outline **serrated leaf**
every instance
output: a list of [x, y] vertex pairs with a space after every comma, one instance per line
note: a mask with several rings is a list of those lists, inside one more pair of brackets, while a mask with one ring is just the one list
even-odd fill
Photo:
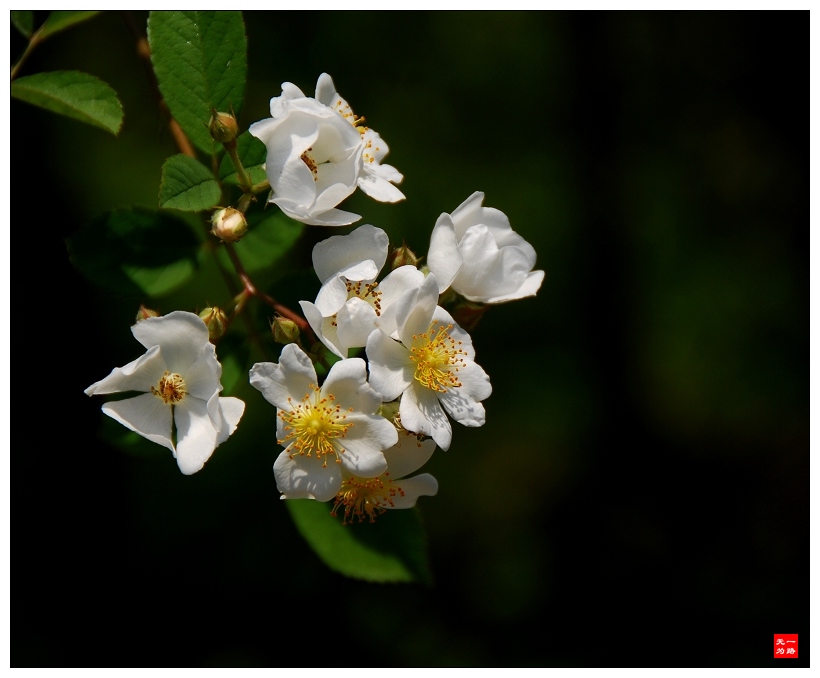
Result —
[[159, 194], [159, 207], [176, 209], [187, 211], [199, 211], [207, 209], [219, 203], [221, 195], [221, 189], [211, 173], [204, 165], [197, 160], [183, 154], [177, 154], [167, 159], [162, 167], [162, 176]]
[[130, 295], [144, 298], [160, 296], [176, 288], [192, 276], [196, 267], [196, 254], [200, 244], [187, 224], [175, 217], [164, 213], [136, 209], [109, 212], [82, 228], [66, 240], [71, 261], [90, 280], [116, 294]]
[[234, 245], [244, 267], [248, 272], [269, 269], [290, 250], [304, 230], [304, 225], [289, 218], [280, 212], [271, 210], [267, 212], [255, 211], [249, 215], [248, 220], [249, 228], [248, 233]]
[[[258, 139], [246, 131], [236, 138], [237, 146], [237, 154], [251, 180], [251, 184], [258, 184], [266, 179], [266, 174], [263, 166], [266, 160], [267, 152], [266, 146]], [[239, 182], [235, 166], [227, 153], [222, 159], [219, 169], [219, 176], [223, 182], [231, 184], [238, 184]]]
[[194, 144], [209, 155], [216, 145], [207, 130], [212, 107], [219, 111], [240, 110], [243, 100], [247, 67], [247, 45], [241, 11], [151, 11], [148, 22], [148, 38], [152, 54], [152, 61], [161, 92], [173, 116]]
[[54, 71], [40, 73], [18, 78], [11, 83], [11, 95], [18, 99], [51, 111], [101, 128], [115, 135], [119, 132], [123, 118], [122, 106], [112, 88], [104, 82], [91, 75], [77, 71]]
[[56, 33], [72, 26], [76, 24], [87, 20], [100, 13], [99, 11], [58, 11], [56, 10], [51, 12], [41, 28], [38, 32], [39, 39], [42, 40]]
[[375, 523], [357, 523], [342, 525], [341, 519], [329, 515], [333, 504], [304, 499], [294, 499], [285, 502], [299, 531], [323, 562], [331, 569], [349, 577], [375, 582], [416, 582], [430, 583], [431, 577], [427, 562], [424, 531], [416, 509], [389, 510], [377, 518]]
[[12, 23], [26, 38], [30, 38], [33, 30], [34, 20], [32, 11], [22, 10], [11, 10], [10, 14]]

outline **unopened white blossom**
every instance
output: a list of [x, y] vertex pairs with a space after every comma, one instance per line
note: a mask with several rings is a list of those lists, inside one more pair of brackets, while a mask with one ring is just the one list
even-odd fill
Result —
[[341, 488], [343, 471], [364, 478], [374, 478], [385, 472], [387, 465], [383, 452], [397, 443], [397, 431], [393, 424], [376, 413], [382, 402], [380, 396], [367, 384], [365, 362], [358, 358], [341, 360], [332, 366], [323, 384], [319, 387], [316, 372], [308, 356], [295, 344], [288, 344], [283, 349], [278, 363], [257, 363], [250, 369], [250, 383], [262, 393], [266, 400], [277, 408], [277, 442], [284, 447], [273, 466], [276, 482], [283, 499], [308, 498], [324, 501], [332, 499]]
[[202, 320], [193, 313], [175, 311], [164, 316], [144, 318], [131, 327], [133, 335], [147, 350], [144, 355], [122, 367], [114, 369], [109, 376], [93, 384], [84, 391], [88, 396], [132, 391], [143, 392], [136, 397], [105, 403], [102, 407], [103, 412], [136, 433], [171, 450], [181, 471], [187, 475], [197, 472], [210, 457], [216, 447], [227, 439], [235, 429], [244, 411], [244, 402], [234, 397], [220, 397], [222, 368], [216, 357], [214, 345], [209, 341], [208, 329]]
[[429, 460], [436, 448], [435, 442], [430, 439], [420, 441], [416, 435], [402, 430], [399, 435], [397, 444], [384, 452], [388, 468], [383, 474], [374, 478], [363, 478], [343, 473], [342, 486], [334, 499], [333, 516], [342, 511], [344, 524], [354, 520], [375, 522], [375, 517], [389, 509], [413, 508], [419, 496], [434, 496], [438, 490], [438, 484], [435, 478], [427, 473], [406, 477], [420, 468]]
[[486, 411], [481, 403], [492, 391], [489, 378], [482, 368], [473, 361], [475, 355], [470, 337], [438, 303], [438, 285], [435, 275], [430, 273], [418, 289], [405, 293], [396, 303], [397, 340], [379, 329], [373, 331], [367, 340], [366, 351], [369, 362], [371, 386], [380, 392], [386, 403], [401, 396], [400, 415], [402, 425], [409, 431], [430, 436], [444, 451], [449, 448], [452, 437], [451, 425], [445, 411], [457, 422], [472, 427], [484, 425]]
[[512, 229], [506, 215], [498, 209], [482, 206], [484, 194], [476, 191], [451, 214], [442, 213], [433, 229], [427, 260], [428, 267], [438, 280], [440, 293], [450, 287], [468, 300], [491, 304], [509, 301], [535, 295], [544, 280], [544, 270], [532, 271], [536, 261], [535, 249]]
[[313, 250], [313, 264], [322, 285], [315, 302], [300, 301], [303, 313], [319, 339], [336, 355], [346, 358], [349, 349], [364, 347], [370, 333], [377, 327], [390, 334], [396, 330], [394, 303], [405, 292], [419, 287], [425, 276], [414, 266], [401, 266], [394, 270], [380, 282], [375, 281], [387, 258], [390, 240], [384, 231], [371, 225], [362, 225], [348, 235], [331, 237], [317, 244]]

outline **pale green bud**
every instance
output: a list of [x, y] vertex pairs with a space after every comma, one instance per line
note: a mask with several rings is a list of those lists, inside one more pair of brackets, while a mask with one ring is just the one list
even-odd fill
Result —
[[207, 326], [209, 334], [209, 339], [214, 340], [219, 338], [224, 335], [226, 329], [228, 324], [228, 319], [225, 313], [217, 307], [209, 307], [201, 311], [199, 316]]
[[276, 315], [271, 326], [272, 333], [275, 341], [281, 344], [285, 344], [295, 343], [299, 341], [300, 331], [298, 325], [293, 321], [279, 315]]
[[241, 239], [247, 231], [247, 222], [243, 213], [233, 208], [228, 207], [221, 209], [214, 213], [211, 220], [212, 224], [211, 232], [217, 237], [226, 242], [235, 242]]

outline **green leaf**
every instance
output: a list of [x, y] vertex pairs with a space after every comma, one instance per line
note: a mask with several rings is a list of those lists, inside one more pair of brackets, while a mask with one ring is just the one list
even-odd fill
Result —
[[[266, 179], [266, 174], [263, 166], [266, 160], [267, 150], [265, 145], [258, 139], [246, 131], [236, 138], [237, 146], [237, 153], [243, 166], [250, 177], [252, 184], [258, 184]], [[223, 158], [219, 168], [219, 175], [221, 180], [226, 183], [238, 185], [239, 181], [235, 168], [230, 156], [226, 154]]]
[[101, 128], [115, 135], [119, 132], [123, 118], [122, 106], [112, 88], [104, 82], [91, 75], [76, 71], [52, 71], [18, 78], [11, 83], [11, 96], [51, 111]]
[[52, 11], [38, 32], [38, 36], [40, 40], [45, 39], [56, 33], [88, 19], [100, 13], [99, 11], [56, 11]]
[[195, 271], [199, 242], [185, 222], [166, 213], [135, 209], [111, 211], [82, 228], [66, 240], [71, 261], [90, 280], [116, 294], [156, 297], [171, 291], [189, 279]]
[[11, 22], [26, 38], [30, 38], [33, 30], [33, 12], [25, 10], [11, 10]]
[[432, 582], [427, 562], [424, 532], [417, 509], [389, 510], [377, 518], [375, 523], [358, 523], [343, 525], [341, 519], [330, 515], [332, 504], [303, 499], [285, 501], [299, 531], [323, 562], [331, 569], [349, 577], [376, 582]]
[[207, 209], [219, 203], [221, 195], [221, 189], [211, 173], [204, 165], [197, 160], [183, 154], [178, 154], [167, 159], [162, 167], [162, 176], [159, 194], [159, 205], [163, 208], [171, 208], [186, 211], [198, 211]]
[[211, 109], [228, 112], [232, 106], [237, 112], [242, 106], [247, 70], [247, 46], [241, 11], [151, 11], [148, 22], [148, 36], [155, 71], [161, 92], [173, 116], [194, 144], [207, 153], [212, 154], [216, 145], [208, 131]]
[[256, 210], [248, 216], [249, 232], [234, 246], [245, 269], [249, 272], [269, 269], [280, 259], [285, 256], [289, 250], [296, 242], [304, 229], [304, 224], [294, 221], [278, 211], [269, 211], [265, 212]]

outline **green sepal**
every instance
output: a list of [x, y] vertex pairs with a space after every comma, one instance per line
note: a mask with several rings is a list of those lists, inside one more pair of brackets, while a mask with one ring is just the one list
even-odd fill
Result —
[[162, 167], [162, 176], [159, 194], [159, 207], [195, 212], [208, 209], [218, 204], [221, 196], [221, 189], [208, 168], [197, 160], [183, 154], [177, 154], [167, 159]]
[[414, 509], [389, 510], [377, 517], [375, 523], [356, 523], [343, 525], [341, 518], [330, 515], [332, 503], [322, 503], [307, 499], [292, 499], [285, 502], [298, 530], [323, 562], [331, 569], [349, 577], [374, 582], [418, 582], [430, 584], [432, 580], [427, 561], [425, 535], [418, 511]]
[[91, 222], [65, 240], [71, 261], [88, 279], [115, 294], [128, 295], [141, 298], [161, 296], [175, 289], [187, 281], [195, 273], [197, 252], [200, 244], [188, 225], [170, 214], [139, 209], [112, 211]]
[[77, 71], [53, 71], [39, 73], [18, 78], [11, 82], [11, 95], [18, 99], [37, 106], [98, 127], [117, 135], [121, 127], [123, 119], [122, 106], [113, 89], [103, 81], [91, 75]]
[[148, 21], [148, 36], [154, 68], [161, 92], [173, 116], [193, 143], [208, 154], [213, 154], [219, 145], [211, 138], [208, 128], [212, 109], [226, 112], [240, 110], [243, 100], [247, 69], [247, 44], [241, 11], [151, 11]]

